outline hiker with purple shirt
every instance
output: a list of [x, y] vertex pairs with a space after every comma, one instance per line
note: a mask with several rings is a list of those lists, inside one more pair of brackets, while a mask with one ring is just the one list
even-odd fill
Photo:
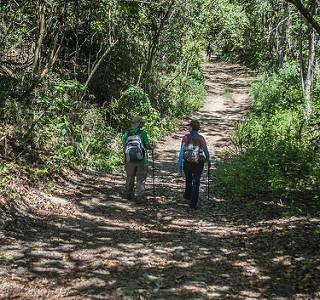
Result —
[[190, 207], [197, 210], [197, 206], [199, 197], [199, 189], [201, 176], [204, 168], [204, 162], [207, 161], [208, 163], [208, 169], [211, 166], [210, 157], [206, 141], [203, 136], [199, 134], [200, 124], [199, 120], [192, 120], [189, 125], [190, 133], [186, 134], [182, 139], [180, 152], [179, 156], [178, 165], [179, 172], [184, 171], [186, 183], [185, 184], [184, 198], [190, 202]]

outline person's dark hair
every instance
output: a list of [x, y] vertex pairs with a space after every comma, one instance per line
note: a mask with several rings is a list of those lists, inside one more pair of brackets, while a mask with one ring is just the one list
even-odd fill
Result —
[[200, 122], [197, 120], [192, 120], [189, 125], [190, 125], [193, 131], [198, 131], [200, 128]]

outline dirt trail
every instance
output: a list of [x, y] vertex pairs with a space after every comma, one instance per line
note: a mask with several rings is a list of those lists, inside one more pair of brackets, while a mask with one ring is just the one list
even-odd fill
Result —
[[[303, 219], [293, 218], [278, 221], [252, 220], [246, 219], [227, 201], [210, 196], [207, 201], [205, 180], [201, 189], [200, 210], [191, 211], [182, 196], [183, 179], [177, 175], [177, 156], [182, 135], [186, 132], [186, 121], [176, 133], [160, 142], [157, 147], [156, 176], [156, 199], [151, 196], [151, 178], [148, 179], [149, 195], [145, 205], [137, 205], [120, 198], [124, 179], [123, 174], [105, 178], [96, 174], [88, 175], [79, 174], [65, 179], [62, 191], [54, 198], [51, 212], [43, 211], [36, 220], [32, 220], [33, 225], [7, 231], [0, 247], [0, 299], [185, 299], [282, 299], [314, 295], [315, 286], [311, 285], [307, 291], [303, 286], [304, 294], [292, 282], [299, 282], [301, 278], [290, 273], [283, 276], [283, 272], [294, 265], [282, 264], [283, 259], [291, 261], [287, 256], [281, 258], [283, 251], [282, 240], [278, 230]], [[246, 70], [237, 65], [212, 62], [203, 66], [209, 89], [209, 94], [205, 105], [194, 117], [199, 118], [212, 156], [219, 156], [228, 144], [228, 136], [235, 120], [239, 119], [248, 105]], [[310, 267], [315, 267], [313, 259]], [[279, 263], [273, 262], [276, 257]]]

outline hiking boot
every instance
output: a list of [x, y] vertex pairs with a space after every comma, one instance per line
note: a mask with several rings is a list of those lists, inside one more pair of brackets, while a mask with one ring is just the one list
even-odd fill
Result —
[[143, 197], [136, 197], [135, 202], [135, 203], [140, 204], [144, 203], [145, 202], [145, 198]]
[[184, 192], [183, 197], [185, 200], [189, 200], [190, 202], [191, 198], [190, 196], [187, 196]]
[[189, 209], [196, 210], [200, 207], [196, 206], [190, 204], [189, 206], [191, 208]]
[[123, 198], [124, 198], [130, 201], [134, 199], [134, 196], [132, 194], [128, 193], [123, 193]]

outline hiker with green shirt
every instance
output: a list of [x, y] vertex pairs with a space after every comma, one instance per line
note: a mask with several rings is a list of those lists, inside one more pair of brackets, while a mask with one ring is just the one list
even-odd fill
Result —
[[[126, 180], [125, 191], [124, 195], [126, 199], [131, 200], [135, 199], [138, 203], [143, 202], [145, 194], [145, 184], [147, 176], [148, 168], [148, 156], [147, 149], [152, 149], [148, 136], [147, 132], [143, 129], [145, 122], [144, 118], [139, 117], [135, 117], [132, 121], [132, 127], [124, 133], [123, 140], [125, 159]], [[134, 193], [134, 189], [136, 192], [136, 199]], [[136, 187], [134, 186], [136, 177]]]

